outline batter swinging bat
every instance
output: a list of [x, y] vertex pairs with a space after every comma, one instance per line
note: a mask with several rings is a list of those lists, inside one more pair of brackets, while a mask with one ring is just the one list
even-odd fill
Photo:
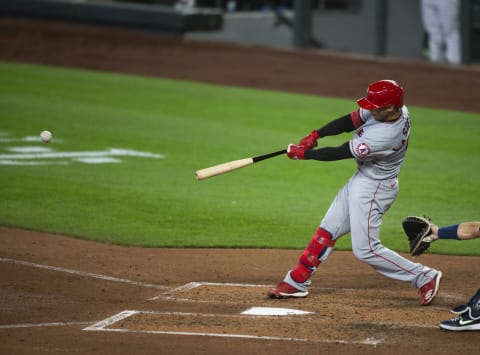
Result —
[[242, 159], [228, 162], [199, 170], [196, 171], [196, 179], [201, 180], [218, 175], [242, 168], [257, 162], [267, 159], [280, 155], [284, 154], [288, 151], [285, 149], [259, 156]]

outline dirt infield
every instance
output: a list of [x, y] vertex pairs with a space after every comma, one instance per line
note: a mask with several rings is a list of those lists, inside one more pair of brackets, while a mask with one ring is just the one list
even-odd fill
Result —
[[[476, 352], [480, 346], [478, 333], [452, 333], [438, 330], [438, 322], [451, 317], [450, 308], [467, 300], [479, 286], [477, 272], [480, 258], [468, 257], [424, 255], [417, 260], [443, 271], [444, 277], [439, 294], [431, 307], [421, 307], [415, 290], [406, 284], [385, 278], [354, 258], [350, 252], [335, 252], [316, 274], [310, 297], [300, 300], [271, 300], [266, 298], [266, 289], [281, 278], [300, 256], [297, 250], [189, 249], [131, 248], [97, 243], [37, 232], [0, 227], [0, 354], [82, 353], [117, 354], [266, 354], [341, 353], [370, 354], [425, 353]], [[0, 18], [0, 59], [125, 72], [233, 85], [301, 92], [351, 98], [363, 91], [366, 83], [384, 77], [398, 78], [407, 89], [409, 101], [415, 104], [480, 112], [480, 102], [476, 88], [480, 87], [480, 72], [475, 68], [452, 68], [424, 63], [400, 62], [363, 58], [349, 58], [314, 52], [297, 53], [260, 48], [188, 42], [134, 31], [22, 19]], [[301, 315], [265, 316], [243, 314], [254, 307], [284, 308], [309, 312]]]
[[[386, 279], [355, 259], [350, 252], [334, 252], [315, 277], [310, 297], [300, 300], [269, 300], [265, 294], [267, 287], [279, 278], [298, 256], [298, 251], [277, 250], [173, 249], [145, 249], [107, 245], [60, 236], [0, 227], [1, 254], [0, 259], [0, 292], [2, 300], [0, 322], [1, 353], [9, 354], [72, 353], [130, 354], [151, 353], [174, 354], [224, 354], [230, 352], [241, 354], [364, 353], [449, 353], [452, 348], [458, 351], [471, 351], [479, 348], [480, 340], [477, 333], [449, 333], [438, 330], [438, 321], [450, 318], [449, 308], [469, 298], [477, 285], [472, 285], [476, 272], [471, 265], [478, 265], [478, 258], [428, 255], [422, 256], [422, 263], [442, 268], [444, 279], [435, 303], [428, 307], [420, 306], [416, 291], [403, 283]], [[252, 307], [272, 307], [314, 312], [306, 315], [274, 316], [242, 315]]]

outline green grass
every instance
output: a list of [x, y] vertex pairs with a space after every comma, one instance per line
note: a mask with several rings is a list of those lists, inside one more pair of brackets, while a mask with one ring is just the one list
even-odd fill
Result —
[[[0, 156], [12, 153], [10, 147], [48, 147], [61, 152], [100, 151], [111, 148], [129, 149], [165, 155], [163, 159], [121, 157], [122, 163], [88, 164], [59, 158], [67, 164], [27, 166], [0, 165], [0, 224], [51, 232], [118, 244], [177, 247], [244, 247], [303, 248], [318, 225], [334, 196], [356, 169], [353, 161], [330, 162], [292, 161], [282, 156], [224, 175], [202, 181], [195, 181], [194, 170], [220, 163], [278, 150], [331, 120], [355, 109], [354, 101], [138, 77], [82, 70], [73, 70], [0, 62], [0, 120]], [[396, 202], [383, 219], [382, 242], [397, 251], [407, 251], [407, 243], [399, 224], [407, 214], [427, 214], [439, 225], [479, 219], [480, 205], [477, 195], [479, 190], [480, 115], [410, 107], [414, 127], [408, 155], [400, 177], [401, 189]], [[432, 246], [432, 252], [463, 255], [479, 255], [479, 239], [471, 242], [439, 241]], [[53, 131], [54, 139], [48, 146], [40, 142], [7, 142], [9, 138], [36, 136], [44, 129]], [[338, 145], [351, 138], [347, 135], [325, 138], [325, 144]], [[350, 249], [350, 241], [347, 235], [337, 243], [339, 249]]]

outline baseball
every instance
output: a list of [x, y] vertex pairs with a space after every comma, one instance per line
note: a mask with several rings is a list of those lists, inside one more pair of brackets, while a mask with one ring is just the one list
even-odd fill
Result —
[[49, 131], [42, 131], [40, 135], [41, 140], [45, 143], [47, 143], [51, 141], [52, 137], [53, 137], [51, 132]]

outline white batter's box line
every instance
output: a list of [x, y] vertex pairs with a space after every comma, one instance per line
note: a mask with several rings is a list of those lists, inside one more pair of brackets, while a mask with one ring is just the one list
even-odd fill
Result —
[[[209, 282], [205, 282], [193, 281], [184, 285], [168, 290], [165, 292], [156, 296], [150, 298], [147, 300], [152, 301], [160, 299], [165, 300], [170, 300], [174, 299], [177, 301], [192, 301], [185, 298], [176, 298], [174, 295], [181, 292], [186, 291], [202, 286], [208, 286], [231, 287], [242, 287], [265, 288], [270, 288], [276, 286], [272, 284], [268, 285], [264, 285], [243, 283], [227, 283]], [[320, 288], [320, 290], [333, 291], [343, 290], [346, 291], [358, 291], [358, 289], [334, 288]], [[194, 302], [202, 302], [197, 300]], [[203, 301], [208, 302], [210, 301]]]
[[161, 299], [170, 299], [174, 298], [174, 294], [181, 292], [186, 291], [202, 286], [210, 286], [233, 287], [257, 287], [262, 288], [273, 287], [270, 285], [244, 284], [240, 283], [225, 283], [205, 282], [201, 282], [193, 281], [186, 284], [173, 289], [171, 289], [166, 292], [148, 299], [150, 301]]
[[85, 272], [65, 268], [46, 265], [38, 264], [31, 262], [0, 257], [0, 262], [4, 262], [43, 269], [71, 274], [87, 277], [99, 279], [107, 281], [122, 283], [143, 287], [149, 288], [153, 288], [167, 290], [171, 290], [171, 287], [142, 282], [119, 278], [103, 275]]
[[[203, 317], [207, 318], [211, 317], [216, 318], [241, 318], [239, 319], [251, 318], [253, 315], [243, 312], [239, 314], [230, 314], [208, 313], [189, 312], [157, 311], [132, 311], [136, 314], [148, 314], [165, 315], [182, 316], [186, 316]], [[298, 318], [298, 314], [293, 314], [289, 315], [282, 315], [282, 319], [291, 319]], [[255, 315], [256, 318], [262, 318], [260, 317], [268, 318], [272, 318], [272, 315]], [[313, 314], [313, 312], [308, 312], [309, 314]]]
[[[96, 324], [101, 324], [106, 323], [103, 328], [136, 314], [150, 314], [163, 315], [186, 316], [204, 317], [235, 318], [250, 318], [253, 316], [257, 318], [278, 318], [278, 315], [274, 314], [258, 315], [252, 315], [245, 311], [238, 314], [201, 313], [195, 312], [184, 312], [143, 310], [143, 311], [128, 310], [119, 313]], [[438, 329], [437, 325], [410, 323], [379, 322], [378, 325], [385, 326], [393, 329], [416, 328], [427, 328]], [[295, 319], [299, 316], [316, 314], [314, 312], [301, 311], [298, 313], [293, 313], [281, 315], [282, 319]], [[274, 310], [277, 308], [269, 308]], [[94, 329], [97, 329], [96, 325]]]
[[[333, 339], [320, 339], [322, 340], [300, 338], [269, 336], [248, 335], [244, 334], [212, 333], [196, 332], [169, 331], [147, 330], [134, 330], [123, 328], [106, 328], [120, 321], [137, 314], [162, 314], [187, 315], [197, 315], [218, 317], [220, 314], [204, 314], [194, 313], [172, 312], [144, 311], [127, 310], [119, 313], [97, 323], [83, 329], [86, 331], [100, 331], [126, 333], [137, 333], [146, 334], [169, 335], [192, 336], [214, 337], [260, 340], [287, 341], [300, 342], [325, 343], [358, 344], [376, 346], [384, 341], [383, 339], [368, 338], [360, 341], [353, 341]], [[234, 315], [223, 315], [226, 316], [233, 317]], [[246, 317], [246, 316], [235, 315], [239, 317]]]
[[85, 328], [82, 330], [89, 331], [95, 331], [108, 330], [105, 328], [117, 322], [127, 318], [135, 314], [141, 313], [139, 311], [131, 310], [126, 310], [119, 313], [101, 321]]

